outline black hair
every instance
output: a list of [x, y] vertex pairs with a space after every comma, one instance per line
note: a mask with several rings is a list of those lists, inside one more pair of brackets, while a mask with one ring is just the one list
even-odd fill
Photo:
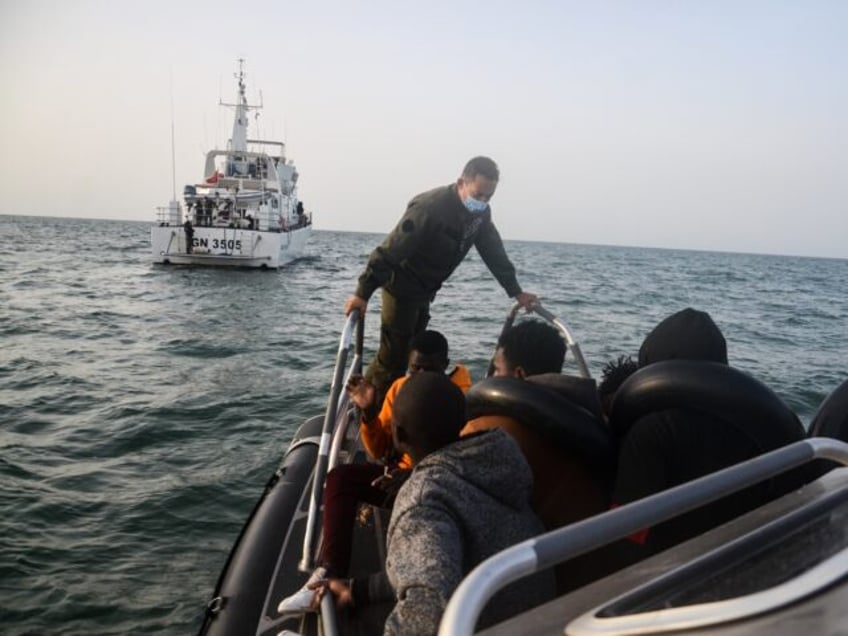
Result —
[[621, 355], [615, 360], [608, 361], [602, 368], [601, 382], [598, 386], [598, 392], [601, 402], [602, 410], [605, 416], [609, 416], [609, 411], [615, 394], [618, 389], [638, 368], [637, 362], [629, 355]]
[[537, 320], [526, 320], [510, 328], [499, 339], [497, 347], [501, 349], [508, 365], [512, 368], [522, 367], [527, 375], [536, 375], [544, 373], [560, 373], [564, 362], [566, 348], [566, 344], [556, 328], [544, 322]]
[[598, 391], [601, 396], [612, 395], [628, 377], [638, 369], [638, 365], [631, 355], [621, 355], [615, 360], [608, 361], [602, 368], [601, 377], [601, 381], [598, 387]]
[[444, 335], [437, 331], [433, 330], [426, 330], [417, 334], [410, 340], [409, 351], [417, 351], [422, 354], [430, 356], [435, 355], [443, 355], [447, 360], [448, 356], [448, 343]]
[[461, 176], [463, 179], [472, 180], [479, 175], [484, 177], [493, 181], [499, 181], [499, 169], [497, 165], [491, 158], [483, 156], [477, 156], [468, 161], [464, 168]]
[[422, 371], [409, 377], [398, 392], [393, 405], [393, 419], [397, 437], [416, 461], [458, 439], [460, 432], [465, 424], [465, 397], [461, 390], [443, 373]]

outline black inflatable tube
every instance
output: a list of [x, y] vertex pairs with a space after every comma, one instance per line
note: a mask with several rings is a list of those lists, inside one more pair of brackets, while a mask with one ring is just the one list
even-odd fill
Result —
[[502, 415], [512, 417], [528, 428], [549, 439], [561, 448], [575, 454], [596, 466], [609, 465], [614, 459], [614, 446], [608, 431], [595, 415], [553, 389], [524, 380], [510, 377], [489, 377], [472, 386], [466, 396], [466, 416], [468, 420], [488, 415]]
[[835, 389], [820, 405], [810, 424], [809, 434], [811, 437], [822, 436], [848, 441], [848, 379]]
[[717, 362], [685, 360], [670, 360], [651, 364], [636, 372], [622, 384], [616, 393], [611, 407], [610, 424], [617, 437], [623, 437], [636, 420], [651, 413], [671, 409], [694, 409], [743, 426], [748, 434], [761, 442], [772, 441], [780, 445], [804, 438], [804, 429], [797, 417], [780, 398], [761, 382], [739, 370]]
[[[281, 466], [270, 479], [235, 543], [216, 586], [212, 602], [199, 632], [200, 636], [210, 636], [254, 633], [262, 615], [264, 602], [282, 545], [306, 484], [311, 477], [318, 451], [318, 443], [323, 423], [323, 415], [308, 419], [294, 436]], [[314, 443], [303, 441], [311, 437], [315, 439]]]

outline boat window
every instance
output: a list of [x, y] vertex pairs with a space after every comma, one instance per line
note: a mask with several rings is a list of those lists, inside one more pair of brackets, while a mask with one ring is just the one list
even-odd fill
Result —
[[823, 498], [811, 506], [779, 519], [688, 563], [577, 619], [568, 625], [566, 633], [571, 636], [628, 632], [651, 620], [656, 632], [682, 629], [684, 621], [688, 627], [716, 624], [772, 610], [815, 592], [848, 574], [848, 488]]

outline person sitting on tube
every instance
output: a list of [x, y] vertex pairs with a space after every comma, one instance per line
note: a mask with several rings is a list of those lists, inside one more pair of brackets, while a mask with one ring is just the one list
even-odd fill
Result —
[[[411, 457], [414, 467], [410, 476], [399, 489], [388, 528], [386, 571], [369, 578], [388, 579], [397, 601], [385, 624], [384, 635], [436, 633], [447, 602], [463, 578], [480, 562], [502, 550], [540, 534], [544, 528], [529, 504], [533, 476], [516, 442], [502, 430], [489, 430], [459, 437], [466, 420], [464, 393], [442, 373], [422, 372], [411, 377], [397, 394], [392, 427], [396, 446]], [[514, 583], [497, 594], [481, 615], [478, 625], [483, 628], [552, 598], [554, 588], [551, 571], [543, 571]], [[359, 604], [364, 586], [336, 579], [311, 584], [317, 592], [315, 604], [329, 588], [340, 605]]]
[[[618, 471], [613, 490], [612, 507], [623, 505], [751, 458], [761, 453], [769, 444], [746, 431], [744, 425], [698, 409], [666, 408], [643, 415], [630, 425], [619, 444]], [[725, 336], [707, 312], [686, 308], [667, 317], [654, 327], [642, 343], [638, 355], [639, 370], [666, 360], [688, 360], [729, 365]], [[659, 552], [735, 517], [769, 499], [770, 485], [763, 483], [634, 534], [619, 544], [622, 561], [629, 563]]]
[[360, 433], [363, 444], [374, 463], [341, 464], [328, 473], [324, 490], [323, 531], [320, 564], [309, 578], [305, 586], [279, 603], [279, 614], [298, 613], [311, 610], [314, 593], [308, 586], [319, 579], [347, 577], [350, 565], [353, 533], [357, 509], [362, 502], [383, 507], [390, 507], [392, 497], [412, 466], [412, 458], [407, 454], [397, 452], [393, 442], [391, 425], [396, 396], [407, 381], [421, 371], [442, 373], [464, 393], [471, 385], [470, 373], [466, 367], [458, 364], [449, 372], [448, 342], [440, 332], [427, 329], [413, 338], [408, 359], [407, 375], [396, 380], [390, 388], [378, 413], [376, 406], [376, 388], [361, 376], [352, 376], [347, 387], [350, 398], [362, 414]]

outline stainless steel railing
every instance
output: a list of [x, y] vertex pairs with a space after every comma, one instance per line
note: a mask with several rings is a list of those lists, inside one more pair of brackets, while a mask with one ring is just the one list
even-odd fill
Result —
[[456, 636], [472, 634], [480, 614], [493, 595], [511, 582], [560, 563], [627, 536], [643, 528], [654, 525], [818, 458], [830, 459], [848, 466], [848, 443], [828, 438], [810, 438], [790, 445], [574, 524], [544, 534], [511, 547], [491, 557], [476, 567], [461, 583], [450, 599], [440, 625], [439, 636]]
[[[347, 397], [344, 391], [346, 379], [351, 373], [361, 371], [364, 324], [364, 318], [357, 309], [348, 316], [341, 334], [328, 403], [325, 415], [313, 479], [309, 508], [304, 537], [303, 548], [299, 569], [304, 572], [313, 570], [315, 548], [319, 525], [319, 514], [326, 474], [330, 465], [330, 451], [331, 441], [337, 431], [337, 424], [344, 411], [339, 407], [347, 405]], [[355, 346], [355, 353], [349, 373], [345, 377], [345, 371], [351, 346]], [[344, 429], [335, 436], [341, 441], [334, 445], [334, 451], [337, 456], [344, 433]], [[344, 393], [344, 399], [339, 399]]]
[[[535, 313], [549, 322], [560, 331], [564, 338], [568, 349], [572, 353], [580, 375], [585, 378], [592, 378], [579, 345], [572, 335], [571, 330], [565, 322], [557, 317], [539, 303], [527, 309], [528, 312]], [[509, 313], [502, 328], [501, 335], [507, 332], [513, 325], [517, 314], [521, 307], [520, 303], [515, 303]], [[489, 366], [487, 376], [491, 376], [493, 372], [493, 360]]]

